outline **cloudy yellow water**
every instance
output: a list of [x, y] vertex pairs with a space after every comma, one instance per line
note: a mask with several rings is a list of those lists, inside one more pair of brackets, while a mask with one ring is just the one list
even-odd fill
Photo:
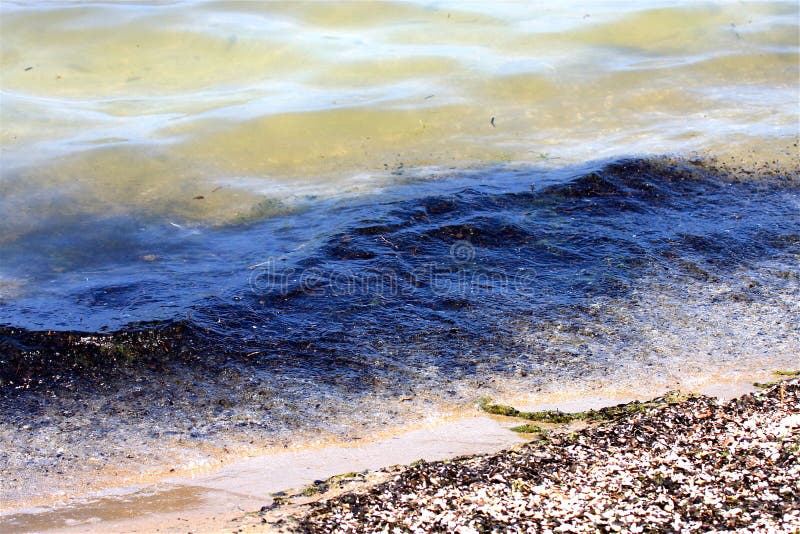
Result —
[[152, 213], [216, 223], [264, 214], [253, 207], [266, 197], [288, 204], [307, 197], [354, 193], [382, 186], [403, 176], [424, 175], [432, 169], [527, 161], [551, 167], [612, 156], [648, 153], [714, 152], [789, 146], [798, 133], [798, 6], [796, 2], [509, 2], [161, 2], [155, 3], [3, 2], [0, 62], [2, 175], [0, 209], [5, 236], [18, 236], [69, 214]]

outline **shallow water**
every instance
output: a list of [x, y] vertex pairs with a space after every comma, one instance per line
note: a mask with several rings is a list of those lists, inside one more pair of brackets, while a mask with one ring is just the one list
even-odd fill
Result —
[[369, 443], [285, 451], [240, 460], [209, 472], [200, 470], [178, 476], [173, 475], [157, 485], [117, 488], [82, 499], [76, 499], [65, 506], [30, 508], [0, 518], [5, 533], [40, 531], [99, 533], [124, 530], [128, 532], [183, 531], [190, 523], [193, 532], [218, 532], [230, 525], [232, 518], [242, 517], [244, 511], [257, 510], [273, 502], [274, 493], [296, 488], [305, 488], [316, 480], [324, 480], [332, 476], [411, 463], [422, 458], [432, 461], [470, 454], [489, 453], [524, 442], [523, 438], [507, 429], [511, 422], [501, 423], [485, 414], [481, 417], [459, 418], [454, 421], [438, 421], [435, 426], [428, 426]]
[[[627, 160], [577, 171], [577, 176], [493, 170], [425, 185], [440, 193], [413, 197], [423, 186], [412, 183], [393, 195], [328, 205], [328, 228], [312, 227], [300, 213], [186, 237], [156, 252], [147, 281], [135, 279], [122, 267], [59, 288], [73, 298], [69, 307], [56, 307], [60, 294], [11, 300], [3, 306], [17, 324], [0, 327], [5, 420], [0, 441], [13, 445], [3, 454], [11, 481], [8, 499], [30, 499], [31, 470], [76, 468], [75, 481], [105, 473], [110, 460], [122, 472], [201, 462], [240, 447], [363, 438], [379, 429], [468, 406], [484, 395], [536, 401], [566, 390], [646, 395], [716, 380], [735, 380], [797, 367], [800, 335], [800, 188], [797, 173], [737, 181], [706, 167], [670, 159]], [[305, 240], [268, 255], [264, 252], [283, 243], [275, 235], [304, 235]], [[206, 269], [174, 271], [198, 253]], [[47, 477], [37, 482], [51, 489], [71, 480]], [[64, 326], [59, 330], [41, 328], [41, 320]], [[138, 315], [150, 321], [130, 323]]]
[[23, 500], [60, 489], [74, 492], [86, 473], [189, 464], [240, 446], [361, 438], [380, 428], [467, 406], [482, 394], [532, 401], [568, 390], [646, 391], [798, 367], [800, 329], [800, 175], [798, 171], [798, 6], [792, 2], [551, 5], [546, 3], [278, 3], [185, 1], [153, 5], [2, 2], [0, 58], [0, 376], [3, 406], [0, 462], [10, 482], [3, 497]]
[[115, 216], [221, 223], [279, 213], [315, 197], [370, 191], [397, 181], [394, 171], [425, 175], [421, 167], [462, 167], [478, 164], [541, 160], [557, 167], [598, 158], [645, 153], [685, 153], [693, 150], [734, 151], [772, 145], [798, 133], [798, 5], [794, 2], [716, 2], [580, 3], [346, 2], [342, 3], [164, 2], [157, 5], [10, 1], [2, 3], [2, 198], [2, 240], [27, 239], [77, 218], [87, 224]]

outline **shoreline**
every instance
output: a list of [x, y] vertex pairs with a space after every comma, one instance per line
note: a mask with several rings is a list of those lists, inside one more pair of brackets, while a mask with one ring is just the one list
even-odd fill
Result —
[[[637, 531], [636, 517], [656, 517], [652, 531], [747, 528], [746, 514], [763, 530], [796, 523], [789, 534], [800, 534], [800, 466], [788, 475], [772, 465], [785, 431], [800, 455], [800, 111], [797, 107], [800, 5], [790, 1], [641, 4], [612, 2], [533, 5], [518, 3], [377, 3], [169, 2], [31, 3], [0, 1], [2, 53], [0, 156], [0, 458], [0, 532], [176, 532], [457, 532], [556, 531], [589, 523], [598, 531]], [[762, 506], [752, 505], [751, 474], [769, 489], [772, 479], [795, 485]], [[713, 507], [693, 488], [712, 485]], [[671, 455], [656, 466], [653, 451]], [[526, 515], [532, 502], [544, 516]]]
[[565, 431], [542, 434], [538, 440], [494, 454], [473, 456], [408, 466], [384, 481], [312, 503], [285, 515], [262, 508], [264, 531], [315, 533], [330, 532], [435, 531], [484, 532], [566, 531], [571, 532], [621, 531], [628, 532], [665, 531], [751, 531], [798, 532], [800, 526], [800, 382], [795, 371], [793, 377], [722, 404], [707, 396], [653, 399], [648, 407], [628, 405], [615, 407], [607, 421], [572, 432]]
[[[300, 433], [293, 442], [283, 437], [268, 441], [247, 441], [247, 435], [232, 434], [218, 437], [215, 441], [194, 443], [162, 441], [158, 450], [161, 458], [155, 463], [146, 456], [147, 450], [134, 443], [128, 445], [127, 451], [98, 465], [95, 455], [82, 457], [66, 455], [49, 470], [57, 475], [33, 471], [25, 479], [28, 496], [14, 492], [13, 480], [9, 477], [0, 497], [0, 518], [14, 511], [63, 507], [69, 503], [103, 498], [128, 487], [127, 494], [138, 489], [152, 487], [176, 477], [198, 478], [230, 468], [254, 458], [332, 448], [348, 450], [422, 429], [431, 429], [451, 421], [483, 415], [477, 408], [479, 397], [475, 395], [472, 402], [432, 405], [424, 399], [403, 403], [407, 412], [387, 427], [376, 423], [358, 428], [343, 435]], [[545, 410], [580, 411], [657, 396], [669, 390], [692, 391], [727, 399], [753, 390], [752, 383], [774, 380], [773, 370], [791, 367], [791, 362], [778, 358], [758, 367], [750, 359], [739, 363], [745, 366], [737, 370], [729, 366], [720, 367], [712, 373], [692, 374], [680, 377], [676, 368], [666, 368], [651, 377], [648, 383], [635, 384], [620, 377], [610, 377], [602, 383], [583, 381], [570, 384], [570, 389], [550, 387], [546, 389], [526, 392], [515, 382], [504, 383], [505, 388], [485, 390], [494, 401], [513, 405], [523, 410]], [[6, 471], [13, 474], [20, 479], [18, 471]], [[421, 447], [418, 454], [423, 457], [425, 450]], [[55, 452], [58, 441], [50, 446]], [[72, 445], [63, 444], [66, 451]], [[387, 465], [383, 462], [372, 467]]]
[[[191, 523], [193, 532], [216, 532], [247, 510], [257, 510], [272, 501], [270, 495], [291, 488], [308, 487], [309, 483], [347, 472], [370, 473], [361, 482], [375, 483], [390, 465], [408, 464], [416, 460], [435, 461], [459, 456], [491, 453], [527, 441], [509, 429], [520, 422], [511, 418], [471, 412], [442, 418], [362, 443], [342, 443], [297, 449], [227, 461], [218, 467], [138, 485], [114, 488], [52, 506], [18, 508], [9, 510], [0, 515], [0, 522], [8, 532], [40, 531], [67, 532], [94, 532], [109, 531], [142, 532], [157, 529], [180, 532], [180, 527]], [[583, 392], [582, 396], [568, 401], [521, 405], [526, 409], [576, 411], [601, 407], [634, 400], [630, 397], [592, 396]], [[756, 390], [751, 376], [748, 381], [706, 383], [698, 392], [719, 395], [722, 401]]]
[[[651, 397], [672, 389], [697, 390], [698, 383], [794, 367], [797, 358], [795, 225], [796, 176], [763, 176], [764, 185], [749, 185], [704, 164], [681, 159], [648, 158], [616, 161], [572, 176], [486, 174], [503, 182], [441, 195], [423, 189], [399, 201], [349, 205], [340, 227], [322, 232], [313, 249], [300, 251], [281, 273], [324, 265], [328, 282], [320, 294], [296, 286], [253, 289], [249, 273], [206, 304], [187, 307], [189, 318], [165, 330], [149, 323], [118, 332], [17, 331], [0, 333], [5, 368], [12, 381], [3, 385], [4, 415], [0, 431], [4, 482], [0, 497], [7, 508], [61, 501], [123, 486], [149, 486], [166, 477], [225, 465], [241, 458], [290, 448], [372, 440], [451, 415], [475, 414], [473, 404], [483, 396], [526, 409], [527, 402], [550, 402], [557, 408], [574, 401], [565, 391], [588, 397], [616, 396], [611, 402]], [[341, 292], [340, 275], [349, 273], [366, 282], [387, 267], [409, 291], [375, 289], [370, 282], [353, 294]], [[270, 240], [278, 220], [248, 229], [242, 236], [255, 243]], [[417, 273], [436, 266], [454, 286], [415, 282]], [[649, 226], [647, 237], [619, 230]], [[455, 252], [462, 244], [472, 260], [464, 263]], [[245, 249], [235, 248], [234, 258], [249, 257]], [[485, 276], [509, 285], [484, 284]], [[375, 226], [376, 219], [403, 223]]]

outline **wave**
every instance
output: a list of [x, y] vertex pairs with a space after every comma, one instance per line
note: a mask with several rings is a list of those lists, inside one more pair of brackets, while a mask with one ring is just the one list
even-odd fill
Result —
[[[341, 228], [326, 234], [308, 254], [268, 258], [251, 266], [228, 291], [193, 297], [166, 319], [137, 321], [115, 331], [29, 330], [10, 323], [0, 327], [1, 373], [4, 393], [56, 388], [78, 381], [105, 381], [147, 370], [190, 366], [211, 376], [229, 367], [271, 382], [313, 381], [363, 394], [376, 388], [397, 395], [425, 376], [465, 377], [491, 373], [517, 373], [534, 366], [517, 333], [523, 320], [527, 331], [552, 328], [553, 322], [577, 322], [594, 303], [629, 298], [644, 288], [658, 286], [675, 290], [694, 282], [737, 285], [744, 273], [764, 279], [753, 286], [717, 296], [717, 300], [760, 300], [790, 289], [798, 280], [797, 260], [800, 255], [800, 212], [796, 174], [742, 182], [702, 164], [655, 158], [622, 160], [568, 181], [533, 190], [531, 177], [516, 176], [516, 186], [500, 191], [489, 181], [448, 194], [349, 206]], [[141, 289], [135, 277], [126, 284], [96, 287], [78, 298], [105, 307], [123, 306]], [[236, 229], [256, 250], [266, 237], [259, 225]], [[168, 306], [173, 294], [145, 284], [153, 306]], [[604, 328], [619, 328], [610, 316]]]

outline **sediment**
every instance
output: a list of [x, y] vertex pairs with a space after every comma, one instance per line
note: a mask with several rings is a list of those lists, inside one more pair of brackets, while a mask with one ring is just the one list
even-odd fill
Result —
[[551, 433], [545, 438], [496, 454], [417, 464], [402, 469], [389, 480], [367, 488], [313, 503], [294, 519], [264, 517], [267, 527], [294, 532], [656, 532], [723, 531], [800, 532], [800, 380], [794, 379], [722, 404], [709, 397], [693, 396], [675, 403], [656, 403], [644, 411], [636, 410], [617, 419], [571, 433]]

